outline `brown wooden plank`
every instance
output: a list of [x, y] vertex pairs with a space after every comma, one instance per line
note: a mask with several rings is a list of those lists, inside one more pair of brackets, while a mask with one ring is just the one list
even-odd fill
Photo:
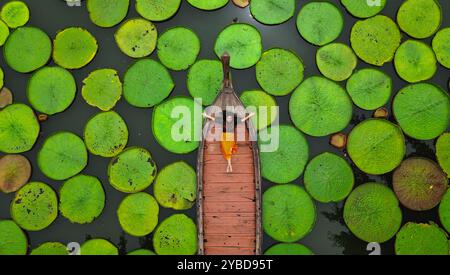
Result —
[[254, 248], [256, 243], [256, 238], [255, 234], [243, 235], [230, 234], [226, 235], [220, 234], [207, 234], [204, 238], [204, 246], [207, 247], [243, 247]]
[[206, 195], [203, 196], [205, 202], [221, 203], [224, 202], [254, 202], [255, 200], [255, 193], [253, 192], [251, 193], [242, 193], [244, 194], [238, 193], [214, 193]]
[[[242, 155], [238, 154], [234, 155], [233, 154], [232, 161], [233, 163], [246, 164], [253, 164], [254, 160], [253, 155], [249, 154]], [[228, 163], [222, 155], [206, 155], [204, 158], [204, 163], [205, 165], [212, 164], [217, 164]]]
[[229, 192], [233, 193], [238, 192], [251, 192], [251, 191], [255, 192], [255, 183], [250, 181], [248, 182], [244, 182], [239, 184], [227, 183], [217, 183], [204, 185], [203, 190], [204, 194], [213, 193]]
[[254, 183], [255, 179], [254, 175], [252, 174], [240, 174], [238, 177], [232, 173], [226, 173], [226, 171], [222, 172], [224, 173], [210, 174], [205, 174], [204, 177], [204, 184], [205, 186], [209, 184], [220, 183], [231, 183], [229, 184], [238, 183], [242, 183], [247, 184], [251, 182]]
[[250, 234], [252, 233], [256, 235], [256, 227], [255, 223], [250, 223], [250, 222], [243, 224], [214, 224], [207, 220], [204, 220], [204, 231], [208, 234]]
[[[233, 174], [235, 177], [239, 177], [239, 176], [235, 174], [254, 174], [254, 167], [253, 163], [251, 164], [246, 164], [236, 163], [233, 159], [232, 161], [232, 165], [233, 171], [229, 174]], [[207, 174], [217, 174], [226, 173], [227, 169], [227, 165], [226, 163], [216, 164], [209, 164], [209, 163], [204, 165], [204, 173]]]
[[203, 202], [204, 207], [204, 211], [205, 213], [212, 212], [210, 213], [219, 212], [226, 212], [230, 213], [230, 212], [234, 213], [238, 212], [243, 213], [255, 213], [256, 209], [255, 203], [247, 201], [243, 202], [226, 202], [218, 203], [214, 201], [211, 201], [207, 200]]
[[[242, 233], [248, 233], [250, 234], [255, 232], [255, 230], [256, 216], [246, 217], [231, 217], [211, 216], [208, 216], [204, 217], [204, 223], [206, 227], [209, 226], [241, 226], [252, 229], [248, 232], [239, 232]], [[210, 232], [208, 233], [212, 233], [214, 232]]]
[[256, 213], [243, 213], [235, 212], [237, 213], [231, 212], [227, 212], [223, 213], [217, 212], [207, 212], [209, 213], [204, 213], [203, 217], [213, 217], [217, 216], [222, 217], [256, 217]]
[[255, 248], [251, 248], [231, 247], [207, 247], [209, 248], [205, 248], [205, 254], [210, 255], [254, 255], [255, 253]]

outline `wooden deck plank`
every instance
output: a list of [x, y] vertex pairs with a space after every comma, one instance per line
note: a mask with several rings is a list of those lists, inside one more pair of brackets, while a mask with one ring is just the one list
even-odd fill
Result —
[[206, 248], [205, 249], [205, 254], [210, 255], [254, 255], [255, 253], [255, 248], [251, 248], [231, 247], [208, 247]]
[[208, 201], [204, 201], [204, 211], [205, 213], [210, 212], [214, 213], [217, 212], [238, 213], [236, 212], [245, 213], [254, 213], [256, 208], [255, 203], [253, 202], [248, 201], [242, 202], [226, 202], [218, 203], [214, 201], [210, 202]]
[[255, 184], [250, 181], [240, 184], [224, 183], [220, 183], [208, 184], [203, 187], [203, 190], [204, 194], [215, 193], [229, 192], [233, 193], [238, 192], [255, 192]]
[[204, 185], [219, 183], [221, 184], [226, 183], [232, 184], [235, 183], [241, 183], [246, 184], [250, 182], [254, 183], [255, 179], [254, 174], [240, 174], [237, 178], [233, 173], [229, 173], [223, 172], [225, 173], [209, 174], [205, 174], [204, 179]]
[[230, 235], [214, 234], [209, 234], [204, 236], [205, 247], [245, 247], [252, 248], [255, 246], [256, 242], [256, 236], [248, 235], [234, 235], [228, 234]]

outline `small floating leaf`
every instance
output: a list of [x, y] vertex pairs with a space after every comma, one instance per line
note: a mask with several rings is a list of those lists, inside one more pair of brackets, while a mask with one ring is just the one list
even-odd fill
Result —
[[108, 177], [111, 184], [117, 190], [127, 193], [134, 193], [142, 191], [152, 184], [157, 172], [157, 167], [150, 154], [147, 150], [137, 147], [132, 147], [125, 150], [111, 161], [108, 168]]
[[272, 124], [276, 119], [278, 115], [278, 111], [273, 111], [271, 108], [277, 106], [277, 102], [272, 96], [268, 94], [263, 91], [255, 90], [250, 91], [246, 91], [241, 94], [240, 98], [242, 102], [247, 108], [252, 106], [257, 108], [256, 112], [256, 116], [252, 117], [253, 125], [256, 125], [258, 130], [264, 129]]
[[441, 167], [447, 174], [450, 179], [450, 133], [445, 133], [439, 137], [436, 144], [436, 153], [437, 159]]
[[104, 239], [91, 239], [82, 244], [80, 251], [81, 255], [117, 255], [119, 254], [118, 250], [116, 246], [110, 242]]
[[8, 26], [2, 21], [0, 19], [0, 46], [3, 46], [8, 38], [10, 33]]
[[83, 80], [82, 96], [88, 104], [92, 106], [97, 107], [103, 111], [108, 111], [114, 107], [121, 97], [122, 91], [122, 84], [118, 75], [117, 71], [113, 69], [100, 69], [94, 71], [90, 73], [88, 77]]
[[84, 138], [87, 148], [92, 154], [104, 157], [112, 157], [117, 155], [124, 149], [128, 142], [128, 129], [126, 124], [120, 115], [113, 111], [98, 113], [90, 119], [86, 125], [84, 132]]
[[69, 255], [68, 252], [66, 245], [63, 244], [58, 242], [47, 242], [40, 245], [31, 251], [30, 255], [46, 255], [50, 256], [61, 255]]
[[181, 0], [136, 0], [136, 9], [139, 14], [143, 17], [151, 21], [164, 21], [174, 16], [179, 9], [181, 4]]
[[303, 245], [295, 243], [279, 243], [268, 248], [264, 253], [264, 255], [314, 255], [314, 253], [307, 247]]
[[441, 222], [443, 226], [447, 231], [448, 232], [450, 232], [450, 192], [448, 188], [440, 203], [439, 208], [439, 217]]
[[147, 56], [151, 54], [155, 50], [157, 41], [157, 35], [158, 35], [156, 27], [153, 23], [144, 19], [139, 18], [135, 18], [126, 21], [121, 25], [115, 33], [115, 40], [118, 46], [123, 53], [131, 57], [135, 58], [139, 58]]
[[215, 10], [223, 7], [228, 4], [228, 0], [187, 0], [188, 3], [194, 7], [203, 10]]
[[197, 195], [197, 179], [195, 170], [190, 166], [184, 162], [180, 161], [171, 164], [163, 168], [159, 173], [156, 179], [154, 187], [154, 195], [160, 205], [166, 208], [172, 208], [176, 210], [184, 210], [189, 209], [194, 205]]
[[237, 69], [245, 69], [251, 67], [257, 63], [261, 57], [262, 49], [262, 40], [260, 32], [253, 26], [248, 24], [238, 23], [230, 25], [220, 32], [215, 43], [215, 52], [218, 57], [222, 56], [224, 53], [228, 53], [231, 57], [230, 62], [230, 67]]
[[393, 237], [400, 228], [402, 220], [402, 213], [397, 199], [393, 191], [385, 185], [377, 183], [366, 183], [355, 188], [345, 202], [344, 211], [344, 219], [346, 224], [352, 233], [361, 240], [368, 242], [377, 242], [382, 243], [387, 241]]
[[195, 224], [190, 218], [183, 214], [174, 214], [161, 222], [155, 231], [153, 238], [153, 244], [156, 253], [160, 255], [194, 255], [197, 251], [197, 229]]
[[38, 153], [38, 157], [37, 161], [40, 169], [47, 177], [56, 180], [64, 180], [73, 176], [79, 173], [86, 167], [88, 158], [86, 148], [81, 138], [74, 134], [69, 132], [59, 132], [48, 137], [45, 141], [42, 147]]
[[304, 66], [302, 60], [293, 52], [283, 49], [275, 48], [264, 52], [261, 59], [256, 66], [256, 77], [259, 84], [267, 93], [277, 96], [283, 96], [288, 94], [294, 90], [299, 85], [303, 79], [304, 71]]
[[398, 233], [395, 242], [395, 253], [398, 255], [448, 255], [449, 251], [449, 243], [445, 232], [434, 223], [429, 224], [408, 222], [401, 229]]
[[30, 13], [29, 14], [29, 10], [27, 6], [24, 2], [20, 1], [10, 1], [3, 5], [3, 6], [0, 13], [1, 20], [7, 24], [10, 28], [15, 28], [20, 27], [24, 25], [28, 22]]
[[251, 13], [256, 20], [264, 24], [273, 25], [280, 24], [287, 21], [294, 16], [295, 11], [296, 7], [296, 0], [252, 0], [250, 7]]
[[370, 5], [369, 6], [368, 1], [356, 0], [341, 0], [341, 2], [350, 14], [356, 17], [361, 18], [366, 18], [371, 17], [379, 13], [383, 10], [385, 6], [387, 1], [383, 0], [379, 1], [379, 4], [375, 5]]
[[106, 27], [104, 28], [112, 27], [120, 23], [126, 16], [128, 12], [129, 6], [129, 0], [87, 0], [87, 9], [89, 13], [89, 17], [94, 24], [100, 27]]
[[187, 87], [191, 96], [195, 99], [196, 98], [202, 98], [202, 104], [206, 106], [211, 105], [217, 96], [221, 89], [222, 85], [223, 75], [223, 71], [222, 66], [220, 61], [214, 60], [200, 60], [190, 67], [187, 77]]
[[61, 214], [73, 223], [83, 224], [90, 223], [101, 214], [105, 205], [105, 194], [101, 182], [95, 177], [84, 175], [78, 175], [66, 181], [62, 186], [60, 192], [60, 210]]
[[0, 255], [25, 255], [27, 251], [28, 243], [27, 238], [25, 234], [15, 222], [11, 220], [0, 220]]
[[399, 8], [397, 15], [397, 21], [401, 29], [409, 35], [415, 38], [421, 39], [426, 38], [434, 34], [440, 27], [442, 19], [442, 13], [439, 2], [435, 0], [405, 0]]
[[308, 234], [312, 229], [315, 223], [316, 217], [316, 210], [312, 200], [305, 190], [296, 185], [288, 184], [271, 187], [263, 193], [262, 210], [262, 221], [264, 230], [269, 236], [278, 241], [287, 242], [294, 242], [299, 240]]
[[47, 228], [56, 219], [58, 212], [58, 203], [56, 194], [52, 188], [45, 183], [37, 182], [32, 182], [27, 184], [17, 191], [14, 199], [11, 203], [11, 216], [16, 223], [22, 228], [29, 231], [38, 231]]
[[449, 69], [450, 69], [450, 27], [448, 27], [441, 30], [437, 33], [433, 39], [432, 43], [432, 47], [435, 54], [439, 63], [443, 66]]
[[0, 158], [0, 191], [7, 193], [11, 193], [16, 191], [20, 188], [27, 183], [31, 176], [31, 165], [28, 159], [21, 155], [6, 155]]
[[71, 105], [75, 98], [77, 89], [75, 79], [69, 71], [60, 67], [45, 67], [33, 74], [28, 83], [27, 90], [27, 97], [33, 108], [42, 113], [49, 115], [53, 115], [64, 111]]
[[332, 80], [337, 81], [342, 81], [348, 79], [352, 75], [353, 71], [356, 67], [358, 62], [357, 58], [352, 49], [348, 46], [344, 44], [340, 43], [333, 43], [322, 47], [317, 51], [316, 60], [319, 71], [326, 77]]
[[146, 249], [139, 249], [132, 251], [126, 254], [129, 255], [138, 255], [142, 256], [145, 255], [147, 256], [152, 255], [156, 255], [153, 251]]
[[432, 78], [436, 72], [437, 68], [436, 59], [434, 54], [431, 48], [426, 44], [422, 42], [413, 40], [408, 40], [403, 43], [400, 46], [397, 50], [394, 61], [395, 67], [397, 72], [401, 78], [411, 83], [419, 82], [425, 80]]

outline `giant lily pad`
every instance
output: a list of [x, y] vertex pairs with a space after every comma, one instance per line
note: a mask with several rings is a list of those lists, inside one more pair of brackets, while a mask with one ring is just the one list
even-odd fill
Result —
[[105, 203], [105, 194], [101, 182], [95, 177], [84, 175], [78, 175], [66, 181], [61, 188], [60, 193], [60, 210], [61, 214], [73, 223], [83, 224], [90, 223], [102, 213]]
[[104, 239], [91, 239], [82, 244], [80, 251], [81, 255], [117, 255], [119, 254], [118, 250], [116, 246], [110, 242]]
[[155, 228], [158, 223], [159, 206], [155, 199], [149, 194], [141, 192], [142, 193], [131, 194], [124, 198], [122, 202], [121, 202], [117, 211], [118, 218], [121, 226], [125, 232], [133, 236], [141, 237], [150, 234]]
[[393, 237], [400, 228], [402, 220], [402, 213], [397, 199], [393, 191], [385, 185], [377, 183], [366, 183], [355, 188], [346, 201], [344, 208], [344, 219], [346, 224], [352, 233], [361, 240], [368, 242], [377, 242], [382, 243], [387, 241]]
[[228, 4], [228, 0], [187, 0], [188, 3], [196, 8], [203, 10], [215, 10], [223, 7]]
[[269, 126], [277, 119], [278, 113], [278, 109], [274, 110], [273, 107], [277, 107], [277, 103], [275, 99], [270, 95], [263, 91], [255, 90], [250, 91], [246, 91], [241, 94], [240, 98], [242, 102], [247, 108], [252, 107], [258, 108], [256, 110], [256, 116], [252, 117], [252, 121], [254, 126], [259, 130], [263, 129]]
[[203, 105], [207, 106], [212, 104], [214, 100], [217, 96], [221, 89], [222, 85], [223, 75], [223, 71], [222, 66], [220, 62], [216, 60], [198, 60], [195, 64], [191, 66], [187, 76], [187, 87], [191, 96], [195, 99], [201, 99]]
[[122, 91], [122, 84], [118, 75], [117, 71], [113, 69], [100, 69], [94, 71], [90, 73], [88, 77], [83, 80], [82, 96], [88, 104], [92, 106], [97, 107], [103, 111], [108, 111], [114, 107], [121, 97]]
[[131, 57], [135, 58], [139, 58], [147, 56], [151, 54], [155, 50], [157, 41], [157, 37], [158, 33], [155, 25], [151, 22], [141, 18], [135, 18], [127, 21], [123, 23], [115, 33], [115, 40], [118, 46], [123, 53]]
[[33, 74], [29, 81], [27, 89], [27, 97], [34, 109], [45, 114], [52, 115], [64, 111], [71, 105], [75, 98], [77, 88], [75, 80], [70, 72], [60, 67], [45, 67]]
[[181, 4], [181, 0], [136, 0], [136, 9], [139, 14], [143, 17], [151, 21], [163, 21], [168, 19], [172, 17], [178, 10]]
[[344, 19], [342, 14], [338, 8], [334, 4], [327, 2], [311, 2], [303, 6], [297, 18], [297, 28], [303, 38], [310, 43], [316, 45], [321, 46], [329, 43], [338, 38], [342, 31], [344, 26]]
[[325, 152], [319, 155], [310, 161], [306, 168], [304, 179], [305, 187], [308, 193], [316, 200], [324, 203], [341, 201], [347, 197], [353, 189], [354, 181], [354, 177], [353, 172], [349, 164], [342, 158], [334, 154]]
[[8, 26], [4, 22], [0, 20], [0, 46], [2, 46], [4, 45], [6, 41], [9, 36], [10, 32]]
[[175, 85], [171, 76], [165, 67], [155, 60], [149, 59], [145, 59], [143, 60], [139, 60], [130, 67], [125, 74], [124, 79], [124, 86], [123, 91], [125, 100], [130, 104], [136, 107], [145, 108], [152, 107], [167, 98], [174, 88]]
[[355, 104], [359, 107], [366, 110], [374, 110], [386, 104], [390, 98], [392, 91], [392, 80], [389, 75], [380, 70], [369, 68], [365, 68], [354, 73], [348, 80], [346, 85], [347, 91]]
[[22, 27], [17, 29], [12, 33], [10, 35], [4, 46], [4, 57], [7, 64], [16, 71], [22, 73], [29, 73], [45, 65], [50, 60], [52, 48], [52, 43], [48, 35], [39, 28], [31, 27]]
[[0, 160], [0, 191], [6, 193], [11, 193], [16, 191], [20, 188], [27, 183], [31, 176], [31, 165], [27, 158], [21, 155], [4, 155]]
[[387, 173], [395, 169], [402, 161], [406, 151], [405, 140], [400, 128], [396, 125], [385, 120], [379, 119], [369, 119], [360, 123], [353, 129], [348, 138], [347, 150], [351, 158], [359, 169], [369, 174], [379, 175]]
[[3, 88], [4, 82], [4, 73], [2, 68], [0, 68], [0, 88]]
[[425, 140], [436, 138], [446, 130], [449, 125], [450, 115], [450, 103], [448, 94], [438, 86], [426, 83], [420, 83], [406, 86], [398, 92], [393, 103], [393, 111], [396, 119], [406, 134], [416, 139]]
[[270, 94], [277, 96], [283, 96], [288, 94], [294, 90], [299, 85], [303, 79], [304, 67], [302, 60], [293, 52], [284, 49], [274, 48], [263, 53], [261, 60], [256, 64], [256, 77], [259, 84], [264, 90]]
[[314, 253], [307, 247], [303, 245], [295, 243], [279, 243], [268, 248], [264, 253], [264, 255], [314, 255]]
[[337, 81], [342, 81], [348, 79], [352, 74], [357, 65], [358, 60], [352, 49], [348, 46], [344, 44], [340, 43], [333, 43], [322, 47], [317, 51], [316, 58], [317, 65], [321, 73], [326, 77], [332, 80]]
[[157, 46], [158, 52], [157, 50], [158, 57], [163, 65], [170, 69], [177, 71], [188, 69], [192, 64], [194, 64], [200, 51], [200, 40], [196, 34], [192, 30], [182, 27], [176, 27], [168, 30], [163, 33], [158, 40]]
[[439, 206], [439, 217], [442, 224], [445, 229], [449, 232], [450, 232], [450, 192], [447, 188], [447, 190], [441, 201], [440, 205]]
[[29, 231], [38, 231], [48, 227], [56, 219], [58, 212], [58, 203], [56, 194], [52, 188], [45, 183], [37, 182], [31, 182], [22, 187], [21, 189], [16, 192], [15, 197], [11, 203], [10, 212], [11, 210], [11, 216], [16, 223], [22, 228]]
[[[259, 137], [258, 139], [261, 152], [261, 172], [263, 177], [275, 183], [288, 183], [298, 178], [303, 172], [309, 156], [309, 146], [307, 140], [298, 130], [291, 126], [285, 125], [278, 126], [273, 126], [259, 132]], [[265, 147], [270, 145], [274, 148], [265, 149]]]
[[291, 98], [289, 104], [289, 110], [291, 118], [295, 126], [305, 133], [312, 136], [324, 136], [338, 132], [346, 128], [350, 121], [352, 116], [352, 103], [346, 91], [340, 86], [334, 82], [322, 77], [314, 76], [307, 79], [296, 89]]
[[112, 27], [120, 23], [126, 16], [128, 12], [129, 6], [129, 0], [87, 0], [87, 8], [91, 21], [98, 26], [107, 28]]
[[409, 158], [403, 162], [395, 171], [393, 175], [393, 187], [396, 194], [401, 203], [408, 208], [413, 210], [420, 211], [429, 210], [438, 205], [447, 189], [448, 180], [445, 174], [435, 162], [425, 158]]
[[350, 14], [351, 14], [356, 17], [361, 18], [366, 18], [371, 17], [381, 12], [384, 8], [386, 4], [387, 0], [376, 1], [372, 1], [366, 0], [368, 1], [356, 0], [341, 0], [341, 2]]
[[8, 220], [0, 220], [0, 255], [25, 255], [27, 251], [28, 242], [25, 234], [14, 221]]
[[6, 153], [19, 153], [29, 151], [35, 143], [39, 135], [40, 127], [36, 117], [31, 108], [23, 104], [13, 104], [6, 107], [0, 111], [0, 141], [0, 151]]
[[419, 82], [425, 80], [427, 80], [433, 77], [437, 69], [436, 59], [434, 54], [431, 48], [426, 44], [422, 42], [413, 40], [408, 40], [403, 43], [399, 47], [396, 52], [394, 62], [396, 70], [400, 77], [407, 81], [411, 83]]
[[197, 195], [197, 179], [195, 170], [185, 162], [182, 161], [171, 164], [163, 168], [159, 173], [156, 179], [154, 187], [154, 194], [159, 204], [164, 207], [168, 208], [172, 208], [176, 210], [185, 210], [190, 208], [194, 205]]
[[396, 51], [400, 44], [401, 38], [401, 33], [394, 21], [386, 16], [378, 15], [368, 19], [356, 22], [351, 31], [350, 42], [351, 40], [351, 45], [357, 56], [367, 63], [378, 66], [382, 66], [383, 64], [392, 60]]
[[269, 188], [263, 195], [262, 209], [263, 215], [262, 221], [264, 230], [269, 236], [278, 241], [287, 242], [295, 242], [307, 235], [312, 229], [315, 223], [316, 217], [316, 210], [313, 201], [304, 189], [292, 184], [282, 185]]
[[[197, 116], [201, 116], [201, 106], [188, 97], [174, 97], [163, 102], [154, 108], [152, 118], [152, 126], [153, 134], [159, 144], [168, 151], [178, 154], [187, 154], [197, 149], [199, 142], [198, 134], [201, 127]], [[200, 109], [196, 111], [195, 109]]]
[[20, 1], [10, 1], [3, 5], [3, 6], [0, 12], [0, 16], [1, 20], [7, 24], [10, 28], [15, 28], [20, 27], [24, 25], [28, 22], [30, 13], [29, 14], [29, 10], [27, 6], [24, 2]]
[[61, 243], [57, 242], [47, 242], [40, 245], [31, 251], [30, 255], [47, 255], [51, 256], [60, 255], [68, 255], [68, 253], [67, 246]]
[[139, 249], [132, 251], [126, 254], [129, 255], [136, 255], [141, 256], [146, 255], [144, 256], [156, 255], [153, 251], [146, 249]]
[[436, 153], [437, 159], [442, 169], [445, 171], [449, 178], [450, 178], [450, 133], [445, 133], [439, 137], [436, 143]]
[[443, 66], [450, 69], [450, 27], [448, 27], [441, 30], [437, 33], [433, 39], [432, 43], [432, 47], [435, 54], [438, 62]]
[[399, 8], [397, 15], [397, 21], [401, 29], [409, 35], [415, 38], [421, 39], [426, 38], [434, 34], [440, 27], [442, 19], [442, 12], [438, 1], [434, 0], [405, 0]]
[[160, 223], [155, 232], [153, 238], [153, 244], [156, 253], [160, 255], [194, 255], [197, 251], [197, 229], [195, 224], [190, 218], [183, 214], [174, 214]]
[[273, 25], [280, 24], [287, 21], [294, 16], [295, 11], [296, 7], [296, 0], [252, 0], [250, 7], [251, 13], [256, 20], [264, 24]]
[[449, 243], [445, 232], [434, 223], [428, 224], [409, 222], [403, 226], [397, 235], [395, 243], [395, 253], [398, 255], [448, 255], [449, 251]]
[[217, 38], [214, 49], [217, 56], [219, 57], [226, 53], [230, 54], [230, 67], [237, 69], [245, 69], [251, 67], [257, 63], [261, 57], [262, 49], [262, 40], [260, 32], [253, 26], [248, 24], [239, 23], [230, 25], [220, 32]]
[[47, 177], [56, 180], [64, 180], [73, 176], [79, 173], [86, 167], [88, 158], [86, 147], [81, 138], [74, 134], [69, 132], [59, 132], [52, 135], [45, 140], [42, 147], [38, 153], [38, 157], [37, 161], [40, 169]]
[[133, 193], [140, 192], [150, 186], [156, 176], [157, 170], [156, 165], [148, 151], [142, 148], [135, 147], [131, 147], [122, 152], [122, 153], [113, 159], [111, 161], [108, 168], [108, 177], [111, 184], [117, 190], [127, 193]]
[[56, 64], [67, 69], [78, 69], [87, 65], [96, 55], [98, 48], [97, 42], [94, 36], [88, 31], [82, 28], [76, 27], [70, 27], [57, 33], [54, 43], [53, 58]]
[[120, 153], [125, 147], [128, 141], [128, 129], [126, 124], [120, 115], [113, 111], [99, 113], [90, 119], [86, 125], [84, 132], [84, 138], [87, 148], [92, 154], [104, 157], [113, 157]]

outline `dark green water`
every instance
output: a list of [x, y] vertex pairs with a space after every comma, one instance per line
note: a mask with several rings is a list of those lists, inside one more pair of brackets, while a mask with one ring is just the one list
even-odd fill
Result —
[[[297, 32], [295, 22], [296, 16], [284, 24], [276, 26], [265, 26], [255, 21], [250, 15], [248, 9], [240, 9], [231, 4], [217, 11], [207, 12], [198, 10], [183, 1], [182, 6], [176, 16], [166, 22], [156, 24], [159, 33], [173, 26], [187, 26], [198, 34], [202, 43], [202, 48], [199, 58], [216, 59], [213, 49], [216, 36], [226, 26], [235, 21], [251, 23], [259, 29], [263, 37], [263, 45], [265, 50], [275, 47], [279, 47], [294, 50], [305, 62], [305, 78], [320, 74], [315, 64], [315, 55], [317, 48], [304, 41]], [[119, 246], [121, 252], [130, 251], [141, 247], [152, 248], [151, 235], [144, 238], [131, 237], [123, 232], [116, 217], [116, 210], [120, 202], [126, 195], [115, 190], [109, 185], [106, 173], [109, 159], [89, 155], [89, 165], [82, 173], [96, 176], [101, 180], [106, 191], [107, 201], [103, 214], [91, 224], [87, 225], [72, 224], [61, 216], [49, 227], [41, 231], [28, 233], [32, 249], [44, 241], [58, 241], [63, 243], [76, 242], [82, 243], [90, 237], [106, 238]], [[82, 80], [92, 71], [99, 68], [113, 68], [119, 71], [121, 77], [134, 60], [121, 53], [115, 43], [113, 34], [117, 27], [106, 29], [100, 28], [91, 23], [83, 1], [82, 7], [68, 7], [63, 0], [21, 0], [28, 4], [31, 12], [31, 18], [28, 24], [42, 28], [53, 38], [58, 30], [73, 26], [79, 26], [87, 29], [98, 39], [99, 51], [93, 62], [84, 68], [73, 71], [80, 92]], [[308, 246], [317, 254], [367, 254], [366, 243], [357, 239], [346, 229], [342, 216], [343, 204], [324, 204], [316, 203], [318, 216], [314, 230], [299, 242]], [[152, 109], [138, 109], [130, 106], [122, 99], [115, 108], [128, 124], [130, 135], [128, 146], [140, 146], [150, 150], [159, 168], [176, 161], [183, 160], [195, 167], [196, 159], [196, 152], [186, 155], [178, 155], [167, 152], [153, 138], [150, 125], [152, 113]], [[84, 125], [98, 110], [87, 105], [79, 92], [74, 103], [67, 111], [52, 117], [42, 125], [42, 133], [34, 149], [24, 154], [32, 161], [34, 169], [31, 180], [47, 182], [58, 191], [62, 183], [45, 178], [39, 170], [36, 163], [36, 154], [46, 137], [57, 131], [70, 131], [82, 137]], [[13, 91], [16, 102], [28, 103], [25, 91], [30, 74], [20, 74], [9, 69], [0, 54], [0, 66], [5, 70], [5, 86]], [[233, 71], [234, 85], [239, 93], [246, 90], [258, 88], [254, 68], [241, 71]], [[413, 141], [409, 138], [407, 156], [422, 156], [434, 159], [434, 142]], [[411, 221], [424, 222], [433, 221], [439, 224], [437, 209], [424, 212], [415, 212], [403, 209], [403, 222]], [[326, 151], [334, 152], [340, 155], [346, 154], [329, 146], [327, 138], [308, 138], [312, 157]], [[391, 173], [380, 177], [366, 175], [353, 166], [357, 184], [373, 181], [391, 184]], [[349, 32], [356, 20], [348, 15], [338, 0], [330, 0], [340, 7], [345, 17], [345, 30], [337, 41], [349, 44]], [[172, 95], [189, 95], [185, 84], [186, 72], [171, 72], [177, 86]], [[276, 98], [280, 108], [280, 123], [291, 124], [288, 112], [289, 96]], [[0, 193], [0, 219], [10, 219], [9, 204], [13, 196]], [[444, 88], [448, 87], [449, 71], [440, 66], [432, 81]], [[396, 75], [393, 64], [389, 63], [382, 68], [394, 79], [394, 93], [407, 84]], [[348, 133], [354, 125], [373, 114], [355, 107], [353, 120], [346, 130]], [[390, 0], [382, 13], [394, 19], [396, 12], [402, 1]], [[444, 16], [442, 27], [450, 27], [450, 1], [440, 0]], [[393, 239], [382, 245], [382, 254], [393, 254]], [[179, 211], [161, 209], [160, 220]], [[276, 242], [265, 235], [264, 240], [264, 250]], [[138, 17], [133, 1], [127, 18]], [[298, 0], [296, 15], [304, 4], [312, 1]], [[195, 220], [195, 209], [185, 212]], [[360, 60], [358, 68], [370, 67]], [[264, 190], [271, 186], [270, 182], [264, 181]], [[294, 182], [302, 185], [301, 177]], [[145, 191], [153, 193], [152, 186]], [[155, 52], [150, 57], [157, 59]], [[405, 34], [403, 40], [409, 39]], [[425, 41], [430, 44], [430, 38]]]

